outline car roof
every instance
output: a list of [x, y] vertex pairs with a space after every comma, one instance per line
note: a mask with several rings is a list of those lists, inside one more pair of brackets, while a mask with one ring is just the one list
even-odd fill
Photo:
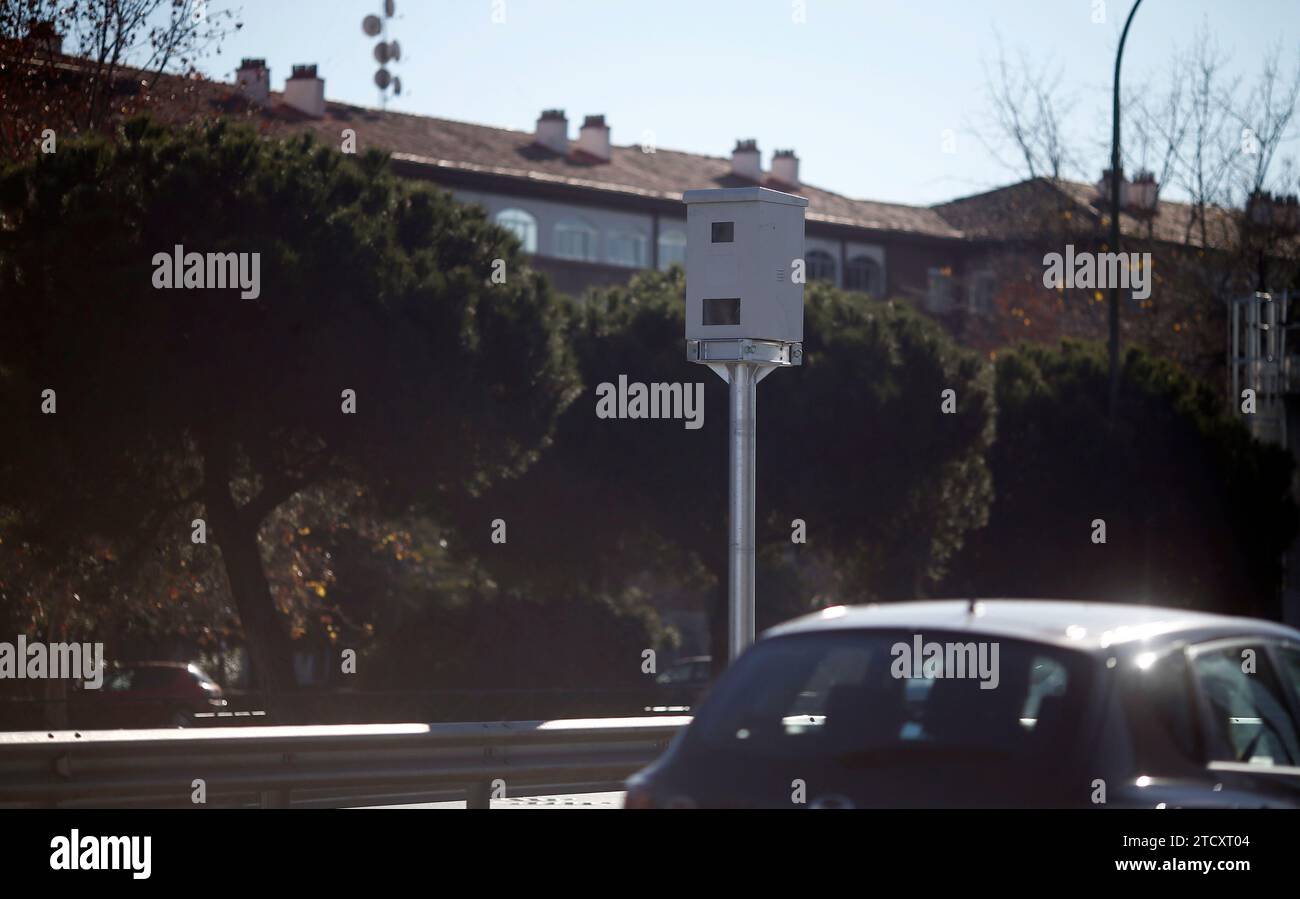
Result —
[[984, 599], [919, 601], [831, 607], [766, 630], [764, 638], [809, 632], [866, 629], [910, 630], [924, 635], [924, 630], [962, 631], [985, 636], [1027, 640], [1098, 653], [1108, 652], [1117, 647], [1156, 648], [1178, 642], [1201, 642], [1222, 637], [1256, 635], [1300, 641], [1300, 631], [1269, 621], [1164, 607], [1113, 603], [1030, 599]]
[[172, 661], [137, 661], [121, 663], [118, 667], [122, 669], [171, 669], [184, 671], [196, 666], [192, 663]]

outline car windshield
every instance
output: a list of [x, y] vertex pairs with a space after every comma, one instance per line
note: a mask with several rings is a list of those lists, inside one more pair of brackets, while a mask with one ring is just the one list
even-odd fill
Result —
[[775, 757], [826, 758], [846, 765], [967, 760], [1018, 762], [1031, 757], [1058, 757], [1069, 745], [1079, 725], [1089, 666], [1085, 655], [1010, 639], [987, 642], [972, 634], [907, 634], [872, 631], [846, 631], [792, 635], [762, 641], [727, 673], [699, 715], [694, 737], [708, 748]]

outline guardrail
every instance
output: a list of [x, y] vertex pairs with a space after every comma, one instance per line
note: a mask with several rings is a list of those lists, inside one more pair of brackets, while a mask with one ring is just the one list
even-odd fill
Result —
[[56, 698], [39, 695], [17, 695], [13, 688], [42, 682], [0, 680], [0, 731], [175, 727], [179, 717], [190, 722], [185, 726], [313, 724], [366, 724], [411, 722], [516, 721], [585, 718], [636, 717], [653, 714], [687, 715], [704, 688], [698, 684], [603, 688], [453, 689], [409, 690], [298, 689], [280, 696], [274, 706], [281, 719], [270, 713], [272, 701], [260, 691], [225, 690], [226, 706], [211, 710], [195, 706], [194, 701], [77, 690]]
[[493, 795], [521, 795], [549, 787], [551, 792], [583, 792], [609, 787], [655, 759], [690, 717], [649, 717], [476, 723], [332, 725], [0, 733], [0, 808], [63, 807], [335, 807], [406, 803], [465, 797], [469, 808], [487, 808]]

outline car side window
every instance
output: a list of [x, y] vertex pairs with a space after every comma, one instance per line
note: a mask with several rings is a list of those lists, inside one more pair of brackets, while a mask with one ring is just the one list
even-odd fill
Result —
[[1032, 729], [1031, 721], [1036, 723], [1045, 700], [1061, 699], [1066, 693], [1068, 682], [1068, 675], [1066, 669], [1058, 660], [1045, 656], [1037, 656], [1032, 661], [1030, 671], [1030, 681], [1021, 713], [1022, 725]]
[[1175, 650], [1145, 666], [1133, 665], [1126, 673], [1123, 693], [1125, 709], [1138, 763], [1149, 774], [1184, 765], [1201, 766], [1204, 761], [1197, 735], [1192, 693], [1188, 676], [1188, 663], [1182, 650]]
[[862, 647], [841, 647], [826, 654], [803, 685], [797, 699], [789, 712], [797, 716], [824, 716], [833, 690], [839, 686], [862, 683], [871, 659], [870, 654]]
[[1277, 649], [1277, 656], [1281, 663], [1282, 675], [1285, 680], [1290, 683], [1294, 697], [1300, 698], [1300, 647], [1292, 646], [1282, 646]]
[[1255, 645], [1243, 646], [1239, 645], [1195, 654], [1193, 669], [1206, 705], [1211, 756], [1214, 760], [1269, 765], [1300, 766], [1300, 735], [1287, 707], [1282, 686], [1263, 646]]

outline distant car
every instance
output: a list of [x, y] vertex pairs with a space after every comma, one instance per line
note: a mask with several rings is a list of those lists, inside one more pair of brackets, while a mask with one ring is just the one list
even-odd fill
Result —
[[167, 661], [151, 661], [123, 664], [107, 671], [99, 690], [80, 690], [72, 711], [75, 726], [85, 728], [190, 726], [196, 723], [196, 714], [224, 709], [226, 704], [221, 687], [199, 667], [191, 663]]
[[1044, 601], [919, 602], [827, 609], [768, 631], [721, 676], [693, 719], [659, 760], [628, 780], [625, 807], [822, 807], [1300, 807], [1300, 631], [1263, 621], [1144, 606]]
[[707, 655], [682, 658], [676, 661], [655, 677], [655, 703], [657, 707], [678, 708], [688, 708], [694, 706], [708, 687], [712, 678], [712, 657]]

